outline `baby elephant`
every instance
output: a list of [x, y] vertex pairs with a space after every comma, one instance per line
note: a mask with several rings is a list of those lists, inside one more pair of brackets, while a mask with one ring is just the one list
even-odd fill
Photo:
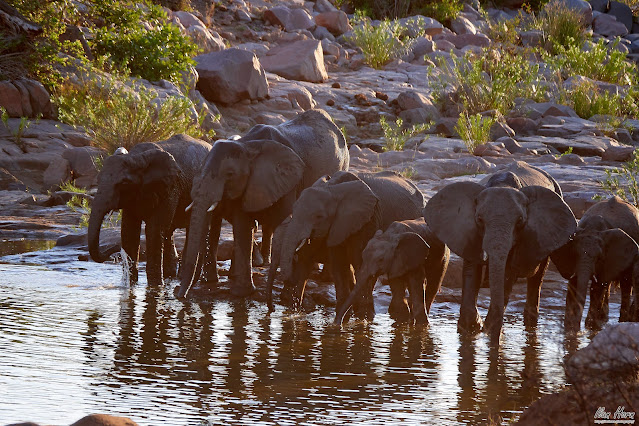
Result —
[[[439, 290], [448, 265], [450, 254], [448, 247], [435, 237], [426, 224], [423, 218], [393, 222], [384, 232], [378, 230], [374, 237], [369, 241], [362, 255], [362, 265], [356, 274], [356, 285], [336, 314], [335, 324], [341, 325], [345, 315], [357, 297], [363, 296], [365, 292], [372, 293], [377, 277], [386, 274], [391, 288], [392, 298], [389, 308], [389, 313], [396, 321], [410, 321], [419, 324], [428, 324], [428, 313], [435, 297]], [[410, 304], [405, 298], [407, 288], [410, 296]]]

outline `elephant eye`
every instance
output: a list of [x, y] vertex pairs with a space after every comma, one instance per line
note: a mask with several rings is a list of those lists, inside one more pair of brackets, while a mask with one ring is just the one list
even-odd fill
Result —
[[520, 215], [517, 220], [517, 225], [518, 227], [522, 227], [524, 225], [524, 221], [523, 216]]
[[483, 226], [484, 225], [484, 221], [482, 216], [478, 215], [477, 217], [476, 215], [476, 222], [479, 226]]

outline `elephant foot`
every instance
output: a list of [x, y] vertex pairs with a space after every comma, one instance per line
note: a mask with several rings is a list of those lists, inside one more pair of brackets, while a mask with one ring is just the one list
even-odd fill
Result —
[[257, 251], [257, 250], [253, 252], [252, 265], [252, 266], [256, 267], [263, 266], [265, 265], [265, 261], [262, 255], [259, 251]]
[[163, 270], [165, 278], [177, 278], [178, 274], [178, 271], [177, 264], [168, 264], [170, 265], [165, 265], [163, 266]]
[[249, 281], [244, 283], [238, 282], [232, 283], [230, 290], [231, 294], [236, 297], [240, 297], [244, 298], [250, 296], [256, 289], [252, 282]]
[[390, 317], [394, 320], [398, 322], [406, 322], [410, 320], [410, 310], [406, 299], [401, 299], [403, 300], [393, 302], [393, 300], [391, 300], [388, 311]]
[[492, 337], [498, 337], [500, 336], [503, 323], [503, 315], [499, 315], [493, 310], [489, 309], [489, 311], [485, 321], [483, 331], [487, 334]]
[[416, 316], [415, 316], [413, 320], [415, 325], [420, 326], [428, 326], [429, 322], [428, 315], [424, 312], [423, 314], [421, 313]]
[[524, 312], [524, 325], [526, 329], [528, 329], [536, 327], [538, 322], [538, 311], [534, 310], [525, 309]]
[[590, 315], [590, 313], [589, 313], [586, 318], [585, 323], [586, 328], [590, 330], [600, 330], [607, 321], [594, 315]]
[[371, 302], [367, 302], [365, 303], [357, 304], [354, 306], [354, 310], [356, 317], [367, 320], [371, 320], [374, 318], [375, 314], [374, 304]]
[[137, 268], [133, 269], [130, 269], [129, 272], [129, 280], [130, 284], [137, 284], [138, 282], [138, 272]]
[[464, 334], [476, 334], [480, 332], [483, 327], [483, 323], [479, 313], [475, 310], [474, 314], [460, 315], [460, 318], [458, 322], [458, 332]]

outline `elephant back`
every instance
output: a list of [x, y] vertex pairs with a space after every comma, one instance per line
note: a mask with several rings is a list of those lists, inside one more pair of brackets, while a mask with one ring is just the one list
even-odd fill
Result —
[[340, 130], [331, 119], [327, 113], [321, 110], [310, 110], [299, 114], [296, 118], [276, 126], [268, 125], [256, 125], [243, 137], [238, 142], [244, 142], [258, 140], [273, 140], [290, 148], [301, 158], [305, 165], [302, 181], [299, 190], [309, 187], [318, 179], [325, 175], [329, 175], [342, 170], [348, 170], [350, 159], [345, 138]]
[[605, 220], [611, 229], [618, 228], [622, 230], [637, 242], [639, 242], [639, 210], [634, 206], [624, 201], [616, 196], [614, 196], [609, 199], [598, 203], [589, 208], [584, 214], [580, 221], [580, 229], [583, 224], [588, 222], [599, 216]]
[[385, 230], [395, 221], [400, 221], [421, 218], [424, 204], [424, 198], [422, 193], [413, 183], [393, 172], [386, 171], [377, 173], [359, 173], [358, 177], [367, 184], [379, 199], [379, 203], [381, 219], [381, 229]]
[[560, 187], [556, 180], [549, 174], [545, 171], [539, 168], [532, 166], [525, 162], [521, 161], [515, 161], [506, 168], [483, 179], [479, 183], [485, 186], [509, 186], [518, 189], [529, 186], [541, 186], [552, 190], [562, 197], [562, 192]]
[[200, 171], [203, 165], [207, 155], [212, 146], [206, 142], [192, 137], [185, 134], [177, 134], [166, 140], [155, 143], [165, 151], [169, 152], [173, 156], [180, 167], [187, 183], [190, 188], [194, 178]]

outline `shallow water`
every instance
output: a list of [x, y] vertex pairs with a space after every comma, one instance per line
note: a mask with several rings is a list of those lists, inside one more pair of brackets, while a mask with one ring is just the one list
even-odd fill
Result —
[[[0, 418], [3, 423], [30, 421], [57, 425], [68, 424], [91, 412], [128, 416], [142, 425], [197, 425], [226, 423], [275, 424], [343, 424], [347, 422], [369, 425], [396, 423], [479, 423], [490, 419], [507, 422], [540, 396], [558, 390], [566, 381], [561, 364], [566, 351], [562, 324], [565, 295], [562, 283], [549, 279], [544, 285], [539, 325], [534, 332], [525, 332], [522, 318], [524, 285], [516, 286], [506, 317], [501, 346], [491, 346], [485, 335], [461, 341], [456, 329], [459, 306], [454, 292], [435, 300], [430, 327], [423, 329], [394, 324], [385, 312], [377, 315], [372, 323], [351, 321], [340, 334], [327, 325], [333, 320], [333, 308], [323, 308], [307, 314], [289, 315], [280, 307], [270, 315], [261, 301], [217, 301], [184, 304], [173, 297], [174, 282], [163, 289], [148, 288], [143, 281], [135, 287], [122, 286], [120, 266], [87, 262], [67, 262], [56, 266], [0, 264]], [[611, 318], [618, 318], [618, 295], [612, 295]], [[585, 333], [569, 345], [583, 347], [589, 340]], [[479, 304], [487, 306], [487, 295], [483, 289]]]

